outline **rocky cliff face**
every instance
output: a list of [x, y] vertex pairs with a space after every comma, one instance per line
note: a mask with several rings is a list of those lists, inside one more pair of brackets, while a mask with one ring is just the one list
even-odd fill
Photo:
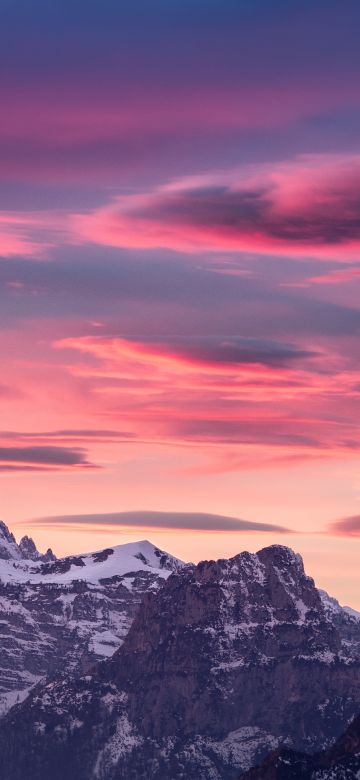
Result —
[[238, 780], [358, 780], [360, 775], [360, 715], [350, 725], [345, 732], [332, 747], [315, 755], [306, 755], [291, 750], [281, 749], [275, 751], [259, 766], [242, 775]]
[[71, 780], [165, 780], [233, 780], [260, 760], [266, 753], [284, 741], [294, 749], [315, 750], [329, 743], [360, 709], [360, 663], [355, 644], [344, 641], [312, 580], [305, 575], [301, 558], [285, 547], [273, 546], [253, 555], [245, 552], [229, 560], [212, 561], [189, 567], [170, 577], [156, 595], [147, 593], [121, 649], [86, 676], [55, 681], [36, 691], [3, 720], [0, 730], [0, 776], [5, 780], [20, 780], [26, 771], [27, 780], [67, 778]]
[[0, 535], [0, 714], [25, 697], [32, 686], [48, 675], [54, 675], [65, 669], [73, 673], [84, 671], [98, 660], [113, 654], [128, 631], [144, 593], [155, 589], [181, 564], [146, 541], [106, 549], [95, 553], [56, 560], [51, 551], [41, 556], [32, 540], [25, 536], [17, 546], [14, 536], [1, 523]]

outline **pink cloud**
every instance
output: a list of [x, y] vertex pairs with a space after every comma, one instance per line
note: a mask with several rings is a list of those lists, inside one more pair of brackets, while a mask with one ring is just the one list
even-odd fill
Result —
[[133, 248], [163, 248], [188, 252], [212, 251], [273, 253], [338, 257], [346, 253], [346, 257], [358, 256], [360, 245], [360, 225], [358, 217], [358, 205], [360, 194], [360, 156], [313, 155], [300, 157], [292, 161], [275, 165], [246, 166], [240, 171], [194, 177], [171, 183], [144, 194], [116, 198], [112, 203], [89, 214], [73, 216], [73, 231], [85, 240], [103, 244]]

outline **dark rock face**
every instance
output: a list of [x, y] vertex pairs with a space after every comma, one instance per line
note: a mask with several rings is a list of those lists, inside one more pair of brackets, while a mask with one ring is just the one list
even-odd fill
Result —
[[350, 725], [346, 731], [331, 748], [314, 755], [307, 755], [289, 750], [281, 749], [275, 751], [259, 766], [242, 775], [238, 780], [358, 780], [360, 771], [360, 715]]
[[204, 562], [170, 577], [157, 594], [146, 594], [122, 647], [85, 677], [55, 681], [31, 694], [27, 701], [12, 710], [0, 724], [0, 776], [5, 780], [23, 780], [25, 768], [27, 780], [61, 780], [169, 780], [234, 780], [284, 741], [293, 751], [321, 749], [335, 738], [360, 708], [360, 662], [353, 645], [344, 642], [311, 579], [305, 575], [301, 558], [285, 547], [273, 546], [253, 555], [244, 552], [230, 560]]
[[197, 732], [218, 737], [250, 724], [278, 736], [285, 734], [297, 745], [316, 745], [340, 730], [348, 714], [353, 715], [360, 701], [360, 691], [352, 695], [352, 684], [360, 681], [360, 663], [345, 655], [340, 636], [326, 617], [321, 600], [312, 580], [305, 576], [301, 559], [284, 547], [263, 549], [256, 557], [244, 553], [230, 560], [200, 564], [194, 571], [170, 580], [158, 599], [147, 597], [121, 654], [121, 663], [115, 677], [118, 687], [128, 691], [130, 717], [147, 737], [157, 737], [181, 732], [185, 737]]

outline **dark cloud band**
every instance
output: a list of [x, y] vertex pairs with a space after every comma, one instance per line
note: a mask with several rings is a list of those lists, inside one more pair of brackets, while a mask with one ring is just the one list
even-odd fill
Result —
[[90, 467], [91, 465], [87, 459], [85, 450], [78, 448], [73, 448], [50, 446], [35, 446], [31, 447], [0, 447], [0, 471], [4, 463], [6, 469], [10, 464], [17, 465], [18, 469], [22, 463], [27, 467], [29, 464], [42, 466], [57, 467], [72, 467], [81, 466]]

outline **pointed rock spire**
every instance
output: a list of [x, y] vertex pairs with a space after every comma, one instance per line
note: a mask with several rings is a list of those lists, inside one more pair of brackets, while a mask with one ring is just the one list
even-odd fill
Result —
[[21, 539], [19, 544], [19, 548], [21, 552], [22, 558], [26, 560], [31, 560], [35, 561], [39, 559], [40, 555], [32, 538], [26, 535]]

